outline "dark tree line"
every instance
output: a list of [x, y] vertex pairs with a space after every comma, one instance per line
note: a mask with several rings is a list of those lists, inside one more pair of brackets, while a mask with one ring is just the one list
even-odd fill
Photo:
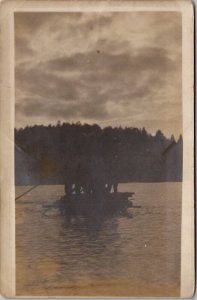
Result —
[[181, 135], [177, 142], [172, 135], [171, 139], [166, 138], [159, 129], [154, 136], [148, 133], [145, 128], [141, 129], [136, 128], [108, 127], [102, 129], [97, 124], [91, 125], [78, 123], [74, 124], [58, 122], [55, 126], [50, 125], [46, 126], [40, 125], [28, 126], [23, 129], [15, 129], [15, 172], [16, 184], [61, 184], [65, 182], [65, 166], [69, 165], [71, 169], [76, 169], [80, 164], [87, 165], [91, 163], [94, 167], [95, 174], [99, 172], [99, 166], [104, 165], [113, 178], [115, 176], [118, 182], [149, 182], [172, 181], [182, 181], [182, 149], [183, 143]]

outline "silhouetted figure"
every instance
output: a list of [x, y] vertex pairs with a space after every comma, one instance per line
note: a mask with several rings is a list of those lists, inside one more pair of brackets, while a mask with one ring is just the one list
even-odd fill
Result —
[[65, 194], [68, 198], [71, 198], [72, 194], [72, 190], [73, 192], [72, 187], [72, 182], [69, 182], [69, 179], [67, 178], [64, 186]]
[[91, 187], [92, 193], [94, 198], [97, 199], [100, 197], [104, 196], [104, 195], [106, 192], [106, 188], [105, 186], [106, 182], [106, 178], [105, 165], [103, 159], [100, 157], [96, 157], [91, 163], [91, 170], [90, 174], [91, 178]]
[[107, 164], [107, 190], [109, 193], [113, 190], [114, 193], [117, 193], [118, 191], [118, 156], [116, 155], [115, 154], [112, 158], [108, 159]]
[[69, 200], [70, 199], [71, 199], [73, 192], [73, 188], [74, 174], [73, 169], [70, 164], [67, 163], [64, 168], [64, 180], [65, 182], [64, 186], [65, 194]]
[[114, 194], [115, 193], [119, 192], [118, 191], [118, 182], [111, 182], [113, 183], [108, 183], [107, 190], [110, 194], [113, 189]]
[[75, 175], [75, 187], [76, 195], [78, 195], [78, 196], [82, 193], [89, 195], [90, 193], [91, 188], [90, 187], [90, 181], [91, 179], [89, 173], [88, 162], [82, 161], [80, 161], [77, 166], [76, 168]]

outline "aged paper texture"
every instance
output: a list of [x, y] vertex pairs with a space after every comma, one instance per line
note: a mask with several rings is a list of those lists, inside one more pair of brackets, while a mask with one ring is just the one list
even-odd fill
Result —
[[1, 124], [0, 128], [1, 146], [0, 150], [1, 194], [1, 294], [8, 296], [60, 296], [169, 297], [191, 297], [194, 291], [194, 115], [193, 6], [191, 1], [38, 1], [8, 1], [1, 2]]

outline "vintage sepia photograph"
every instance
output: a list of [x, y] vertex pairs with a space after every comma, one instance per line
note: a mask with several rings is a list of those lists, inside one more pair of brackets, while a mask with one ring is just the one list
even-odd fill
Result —
[[30, 9], [19, 7], [13, 12], [14, 74], [14, 129], [14, 157], [15, 279], [16, 296], [43, 296], [177, 297], [181, 296], [182, 241], [183, 203], [185, 172], [184, 155], [184, 145], [188, 145], [183, 96], [184, 87], [183, 78], [183, 9], [176, 2], [177, 8], [162, 9], [150, 2], [145, 10], [135, 1], [124, 6], [124, 1], [114, 6], [103, 1], [97, 8], [96, 0], [92, 6], [65, 4], [64, 9]]
[[50, 290], [51, 295], [136, 296], [178, 296], [180, 288], [180, 262], [182, 153], [181, 41], [181, 14], [176, 12], [149, 12], [75, 13], [14, 13], [16, 63], [15, 67], [16, 93], [15, 163], [16, 203], [16, 285], [18, 295], [47, 295]]

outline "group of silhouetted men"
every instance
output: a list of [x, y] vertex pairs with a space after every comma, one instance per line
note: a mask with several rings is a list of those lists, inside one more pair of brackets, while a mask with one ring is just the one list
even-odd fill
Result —
[[74, 165], [70, 165], [68, 161], [64, 168], [65, 188], [65, 194], [69, 199], [73, 195], [80, 196], [82, 193], [88, 196], [92, 195], [94, 197], [101, 196], [108, 193], [112, 191], [117, 194], [118, 190], [118, 183], [117, 176], [115, 173], [115, 168], [113, 162], [108, 164], [104, 163], [102, 159], [95, 159], [90, 162], [80, 161]]

